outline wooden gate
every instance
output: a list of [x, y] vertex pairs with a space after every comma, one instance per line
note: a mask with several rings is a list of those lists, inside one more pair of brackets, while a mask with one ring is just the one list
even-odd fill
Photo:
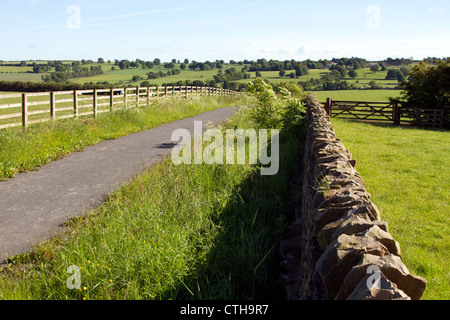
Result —
[[328, 97], [327, 100], [324, 104], [324, 107], [330, 117], [336, 117], [369, 121], [388, 122], [399, 125], [404, 124], [419, 126], [443, 127], [446, 119], [444, 110], [440, 109], [416, 108], [410, 108], [400, 105], [396, 102], [373, 102], [351, 101], [335, 101]]
[[343, 118], [363, 120], [385, 121], [394, 122], [394, 104], [390, 102], [372, 102], [350, 101], [335, 101], [329, 98], [325, 104], [328, 114], [332, 117], [339, 117]]

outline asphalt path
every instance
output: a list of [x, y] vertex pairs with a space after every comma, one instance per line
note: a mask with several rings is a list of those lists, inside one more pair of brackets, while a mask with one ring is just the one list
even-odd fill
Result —
[[224, 121], [236, 111], [236, 108], [223, 108], [167, 124], [151, 129], [112, 140], [105, 141], [93, 146], [86, 147], [82, 152], [73, 153], [39, 168], [35, 171], [20, 174], [16, 177], [7, 181], [0, 181], [0, 264], [5, 263], [7, 258], [13, 255], [30, 251], [33, 246], [46, 240], [56, 233], [62, 232], [64, 223], [70, 218], [81, 215], [87, 210], [95, 207], [103, 203], [109, 194], [141, 171], [159, 162], [170, 153], [174, 144], [171, 140], [172, 131], [180, 128], [187, 129], [193, 134], [194, 121], [203, 121], [205, 131], [207, 123], [217, 124]]

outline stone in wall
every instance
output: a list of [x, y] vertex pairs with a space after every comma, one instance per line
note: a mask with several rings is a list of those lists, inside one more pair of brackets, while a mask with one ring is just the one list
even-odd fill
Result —
[[[426, 286], [426, 279], [411, 275], [401, 259], [401, 251], [398, 243], [388, 231], [388, 224], [382, 221], [378, 208], [371, 201], [363, 180], [356, 170], [356, 163], [351, 154], [337, 137], [331, 124], [329, 117], [313, 95], [309, 95], [307, 106], [307, 134], [303, 159], [302, 201], [295, 210], [295, 223], [288, 228], [279, 250], [283, 258], [282, 267], [286, 272], [283, 277], [288, 299], [316, 300], [327, 299], [421, 299]], [[374, 275], [378, 278], [377, 286], [368, 285], [374, 274], [367, 272], [373, 269], [380, 271]]]

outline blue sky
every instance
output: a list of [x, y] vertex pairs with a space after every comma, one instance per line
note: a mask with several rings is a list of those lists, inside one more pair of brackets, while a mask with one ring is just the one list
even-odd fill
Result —
[[368, 1], [348, 0], [335, 1], [269, 0], [229, 0], [225, 2], [209, 0], [170, 1], [116, 0], [0, 0], [0, 60], [61, 59], [96, 59], [100, 56], [106, 59], [152, 60], [157, 57], [165, 61], [186, 58], [199, 61], [222, 59], [226, 60], [263, 59], [294, 59], [298, 60], [357, 56], [372, 60], [384, 59], [388, 57], [411, 57], [418, 59], [430, 56], [445, 57], [450, 56], [450, 0], [417, 1], [413, 0]]

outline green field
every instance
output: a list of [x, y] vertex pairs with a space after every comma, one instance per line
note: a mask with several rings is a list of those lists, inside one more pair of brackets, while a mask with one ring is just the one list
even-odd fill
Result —
[[399, 97], [402, 90], [380, 90], [346, 90], [324, 91], [311, 91], [310, 93], [314, 94], [317, 98], [319, 102], [325, 102], [328, 97], [338, 101], [357, 101], [380, 102], [387, 102], [392, 97]]
[[423, 299], [450, 300], [450, 222], [449, 218], [450, 204], [450, 176], [447, 171], [450, 166], [450, 135], [448, 131], [410, 127], [402, 127], [385, 124], [372, 124], [333, 118], [332, 122], [338, 137], [350, 151], [357, 162], [357, 170], [365, 180], [367, 190], [372, 196], [373, 202], [379, 207], [383, 220], [388, 222], [391, 234], [400, 244], [402, 251], [402, 259], [412, 274], [418, 275], [427, 279], [428, 283]]
[[[118, 69], [111, 71], [112, 64], [107, 69], [103, 64], [103, 68], [108, 70], [102, 75], [85, 78], [73, 79], [72, 82], [82, 84], [92, 82], [94, 83], [108, 81], [108, 82], [117, 84], [121, 81], [125, 84], [138, 85], [143, 81], [147, 80], [147, 72], [157, 72], [162, 71], [166, 73], [169, 70], [161, 66], [157, 66], [151, 69], [128, 69], [122, 70]], [[214, 75], [216, 75], [218, 70], [203, 71], [198, 71], [186, 70], [181, 72], [180, 74], [171, 76], [148, 80], [153, 84], [160, 85], [164, 83], [175, 82], [182, 80], [203, 80], [201, 81], [212, 80]], [[131, 81], [134, 75], [143, 77], [143, 79], [135, 82]]]
[[[88, 83], [107, 82], [118, 85], [125, 84], [133, 86], [138, 85], [143, 81], [147, 79], [147, 72], [157, 72], [162, 71], [166, 73], [168, 69], [164, 68], [163, 63], [150, 69], [133, 68], [121, 70], [112, 63], [100, 64], [105, 74], [84, 78], [72, 79], [71, 82], [82, 84]], [[398, 85], [398, 81], [384, 80], [388, 71], [371, 72], [368, 68], [357, 70], [358, 76], [354, 79], [349, 78], [343, 79], [355, 85], [359, 88], [369, 88], [369, 81], [376, 81], [376, 83], [386, 89], [393, 89]], [[41, 81], [41, 76], [49, 74], [37, 74], [31, 73], [33, 67], [4, 66], [0, 64], [0, 80], [17, 81], [33, 81], [37, 82]], [[213, 76], [217, 74], [219, 70], [215, 68], [207, 71], [193, 71], [187, 68], [177, 75], [154, 79], [149, 81], [156, 85], [161, 85], [165, 83], [177, 82], [181, 80], [189, 80], [193, 81], [198, 80], [204, 81], [213, 79]], [[271, 83], [276, 84], [283, 82], [294, 82], [305, 81], [318, 78], [331, 72], [326, 69], [310, 69], [309, 74], [296, 78], [290, 78], [289, 75], [293, 70], [286, 70], [286, 76], [281, 78], [278, 71], [265, 71], [261, 72], [263, 79]], [[251, 78], [247, 79], [237, 80], [237, 82], [243, 83], [247, 83], [252, 80], [256, 79], [256, 72], [250, 72]], [[239, 70], [245, 66], [239, 65], [225, 64], [224, 69], [235, 68]], [[140, 76], [144, 79], [135, 82], [131, 81], [133, 76]], [[84, 65], [83, 67], [98, 66], [98, 63]], [[176, 69], [180, 69], [180, 64], [175, 64]], [[36, 63], [45, 63], [45, 61], [39, 61]], [[111, 70], [112, 66], [115, 70]], [[71, 63], [67, 60], [66, 63]]]

